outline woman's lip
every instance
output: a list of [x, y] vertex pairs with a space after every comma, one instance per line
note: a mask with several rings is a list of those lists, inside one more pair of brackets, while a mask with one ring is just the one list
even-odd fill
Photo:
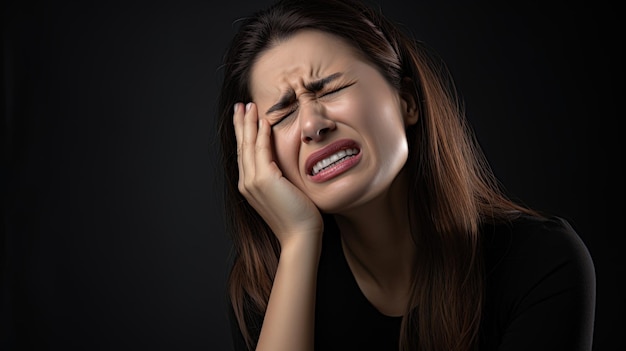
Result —
[[354, 148], [358, 149], [360, 154], [360, 147], [354, 140], [348, 139], [341, 139], [318, 150], [312, 153], [307, 159], [305, 163], [305, 170], [307, 175], [312, 175], [312, 170], [315, 164], [341, 150], [349, 149]]
[[314, 175], [309, 175], [309, 179], [314, 182], [319, 183], [325, 182], [336, 177], [337, 177], [352, 168], [358, 164], [362, 156], [361, 151], [357, 154], [349, 157], [345, 159], [322, 170]]

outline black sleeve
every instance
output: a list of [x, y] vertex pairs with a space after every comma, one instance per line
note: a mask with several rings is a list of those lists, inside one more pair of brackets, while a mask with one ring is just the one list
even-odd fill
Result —
[[502, 327], [498, 351], [547, 350], [588, 351], [592, 350], [596, 289], [594, 265], [586, 247], [572, 227], [565, 220], [553, 218], [539, 226], [533, 225], [532, 229], [524, 228], [513, 234], [507, 254], [498, 267], [500, 277], [498, 281], [501, 286], [496, 290], [503, 295], [496, 298], [500, 311], [496, 312]]

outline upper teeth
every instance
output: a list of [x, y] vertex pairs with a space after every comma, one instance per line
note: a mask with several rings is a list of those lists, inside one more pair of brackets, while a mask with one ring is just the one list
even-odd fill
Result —
[[322, 160], [315, 164], [312, 171], [312, 175], [319, 173], [323, 169], [340, 160], [344, 158], [349, 157], [358, 153], [358, 149], [351, 148], [353, 149], [345, 149], [338, 152]]

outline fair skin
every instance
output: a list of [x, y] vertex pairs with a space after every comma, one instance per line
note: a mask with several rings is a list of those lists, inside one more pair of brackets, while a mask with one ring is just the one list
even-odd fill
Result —
[[348, 44], [336, 36], [312, 30], [297, 33], [260, 54], [251, 71], [250, 89], [254, 103], [235, 105], [234, 122], [238, 146], [239, 190], [270, 226], [281, 244], [281, 254], [258, 344], [257, 350], [313, 350], [313, 340], [316, 275], [320, 255], [323, 226], [321, 212], [333, 214], [339, 227], [347, 260], [360, 288], [371, 303], [385, 315], [401, 316], [406, 306], [410, 279], [409, 263], [413, 261], [414, 251], [409, 231], [407, 205], [407, 181], [403, 171], [408, 155], [405, 127], [415, 123], [418, 117], [413, 100], [404, 96], [388, 83], [376, 68], [365, 60]]

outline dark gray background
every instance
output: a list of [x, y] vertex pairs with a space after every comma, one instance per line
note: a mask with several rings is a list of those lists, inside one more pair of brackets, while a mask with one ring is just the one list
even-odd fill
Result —
[[[213, 120], [220, 76], [219, 61], [235, 28], [234, 21], [269, 1], [115, 1], [99, 3], [61, 1], [45, 3], [10, 1], [4, 3], [2, 73], [2, 202], [0, 342], [1, 350], [228, 350], [230, 344], [224, 302], [229, 243], [222, 226], [216, 170]], [[596, 264], [598, 287], [595, 350], [614, 350], [623, 345], [625, 303], [623, 145], [623, 40], [616, 8], [602, 2], [580, 5], [570, 2], [470, 2], [450, 1], [380, 1], [383, 10], [433, 47], [446, 60], [465, 101], [467, 112], [495, 172], [512, 195], [542, 210], [554, 212], [570, 220], [590, 250]]]

